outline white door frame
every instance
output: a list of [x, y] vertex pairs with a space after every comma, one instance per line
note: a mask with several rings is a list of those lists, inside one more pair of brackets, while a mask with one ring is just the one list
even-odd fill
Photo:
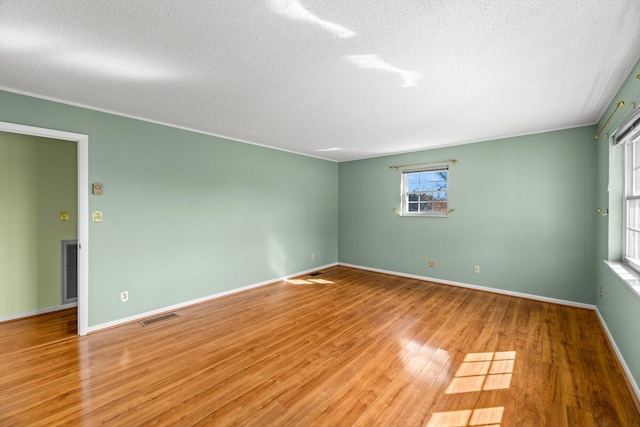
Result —
[[84, 335], [88, 334], [88, 321], [89, 309], [88, 305], [89, 279], [89, 170], [88, 146], [89, 140], [88, 135], [23, 125], [0, 121], [0, 131], [13, 133], [24, 134], [47, 138], [73, 141], [77, 143], [78, 179], [78, 287], [78, 335]]

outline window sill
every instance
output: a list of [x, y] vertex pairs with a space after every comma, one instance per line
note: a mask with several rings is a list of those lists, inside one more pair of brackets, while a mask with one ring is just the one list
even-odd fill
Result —
[[448, 218], [451, 216], [447, 215], [408, 215], [404, 214], [406, 215], [398, 215], [399, 217], [410, 218]]
[[402, 213], [399, 209], [395, 209], [396, 213], [401, 217], [413, 217], [434, 218], [448, 218], [450, 217], [449, 213], [433, 214], [424, 214]]
[[629, 268], [620, 262], [612, 262], [604, 260], [605, 264], [607, 264], [612, 270], [636, 295], [640, 297], [640, 276], [633, 270]]

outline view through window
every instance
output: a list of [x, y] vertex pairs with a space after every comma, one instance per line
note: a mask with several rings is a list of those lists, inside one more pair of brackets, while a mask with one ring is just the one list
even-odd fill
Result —
[[439, 216], [447, 216], [449, 183], [448, 182], [449, 175], [448, 166], [437, 166], [439, 167], [425, 168], [414, 170], [406, 170], [402, 172], [402, 215], [408, 215]]

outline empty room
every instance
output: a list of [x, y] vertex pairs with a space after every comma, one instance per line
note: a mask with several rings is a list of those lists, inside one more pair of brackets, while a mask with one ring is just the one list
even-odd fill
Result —
[[179, 2], [171, 0], [0, 0], [0, 426], [423, 426], [434, 427], [640, 426], [640, 17], [640, 2], [633, 0], [423, 0], [232, 0]]

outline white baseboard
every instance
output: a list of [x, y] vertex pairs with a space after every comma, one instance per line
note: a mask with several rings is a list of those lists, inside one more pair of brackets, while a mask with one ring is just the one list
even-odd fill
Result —
[[640, 389], [631, 372], [624, 358], [616, 344], [614, 339], [605, 322], [604, 319], [599, 311], [596, 306], [595, 310], [602, 326], [620, 363], [632, 388], [636, 395], [639, 402], [640, 400]]
[[466, 288], [505, 295], [540, 301], [575, 307], [595, 310], [596, 306], [592, 304], [581, 303], [572, 301], [541, 296], [489, 287], [475, 285], [429, 277], [410, 274], [362, 266], [339, 262], [338, 265], [386, 274], [415, 279], [442, 284]]
[[77, 307], [77, 303], [70, 303], [56, 306], [39, 309], [27, 312], [19, 313], [11, 315], [5, 316], [0, 316], [0, 322], [3, 322], [37, 315], [66, 309], [70, 308]]
[[294, 277], [327, 268], [335, 266], [339, 263], [336, 262], [285, 276], [268, 280], [234, 289], [191, 300], [142, 313], [93, 326], [89, 326], [88, 332], [94, 332], [105, 329], [132, 322], [166, 312], [176, 310], [225, 296], [255, 288], [271, 284]]

